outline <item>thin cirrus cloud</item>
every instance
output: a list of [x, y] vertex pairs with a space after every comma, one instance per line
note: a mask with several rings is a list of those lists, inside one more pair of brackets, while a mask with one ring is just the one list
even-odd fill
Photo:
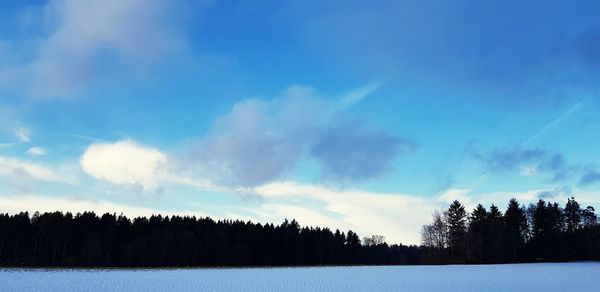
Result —
[[78, 180], [77, 176], [72, 171], [66, 167], [57, 167], [10, 157], [0, 156], [0, 176], [8, 177], [15, 181], [21, 181], [31, 179], [38, 181], [55, 183], [76, 184]]
[[39, 7], [29, 7], [20, 18], [30, 21], [21, 21], [34, 28], [37, 33], [13, 40], [6, 40], [2, 50], [5, 56], [10, 56], [10, 62], [4, 62], [0, 59], [0, 71], [0, 87], [38, 98], [73, 97], [96, 83], [110, 78], [116, 73], [122, 74], [123, 69], [147, 68], [170, 54], [183, 50], [187, 46], [182, 31], [181, 17], [174, 17], [181, 1], [154, 1], [150, 4], [144, 1], [137, 0], [124, 2], [112, 0], [81, 1], [71, 0], [52, 0]]
[[27, 154], [33, 156], [43, 156], [47, 154], [47, 150], [43, 147], [42, 147], [36, 146], [38, 147], [32, 147], [27, 150]]
[[0, 105], [0, 148], [12, 147], [19, 144], [27, 143], [31, 141], [31, 130], [25, 126], [19, 121], [17, 113], [13, 109], [8, 107], [4, 107]]
[[344, 97], [332, 102], [320, 97], [314, 88], [300, 86], [292, 86], [285, 90], [276, 98], [270, 101], [251, 99], [236, 103], [228, 114], [216, 121], [207, 135], [190, 146], [187, 156], [181, 159], [181, 168], [198, 172], [219, 184], [237, 187], [253, 187], [279, 178], [293, 169], [301, 158], [315, 159], [321, 167], [322, 174], [340, 180], [358, 180], [374, 178], [384, 173], [398, 155], [414, 148], [415, 143], [408, 139], [397, 137], [393, 134], [380, 130], [370, 128], [358, 121], [344, 122], [344, 110], [363, 99], [377, 89], [377, 86], [368, 85], [357, 89]]

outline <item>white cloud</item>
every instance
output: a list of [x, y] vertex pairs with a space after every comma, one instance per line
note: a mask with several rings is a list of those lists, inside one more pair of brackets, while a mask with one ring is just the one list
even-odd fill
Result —
[[112, 0], [79, 1], [75, 0], [51, 0], [41, 8], [26, 11], [39, 11], [37, 17], [28, 17], [28, 23], [40, 31], [33, 37], [4, 46], [6, 51], [12, 48], [16, 60], [24, 59], [23, 63], [0, 67], [0, 85], [19, 91], [25, 89], [27, 94], [37, 97], [59, 97], [72, 96], [88, 85], [111, 76], [108, 72], [120, 73], [125, 69], [145, 69], [151, 64], [172, 53], [181, 51], [185, 46], [185, 40], [180, 29], [180, 23], [183, 17], [177, 17], [178, 1], [159, 0], [150, 2], [139, 0], [122, 1]]
[[455, 200], [457, 200], [467, 208], [467, 211], [475, 207], [475, 203], [472, 200], [470, 196], [470, 189], [451, 188], [438, 195], [435, 199], [440, 202], [446, 203], [447, 205], [451, 204]]
[[583, 205], [600, 206], [600, 199], [595, 193], [578, 190], [571, 191], [561, 188], [549, 190], [539, 189], [520, 192], [497, 192], [478, 195], [473, 195], [470, 189], [453, 188], [432, 197], [424, 197], [415, 195], [395, 193], [383, 193], [355, 190], [336, 189], [316, 185], [302, 184], [291, 182], [268, 183], [253, 190], [263, 196], [263, 205], [247, 209], [252, 215], [244, 218], [266, 222], [280, 222], [285, 218], [296, 218], [302, 225], [311, 225], [357, 231], [361, 236], [376, 234], [385, 236], [388, 242], [393, 243], [416, 244], [420, 243], [420, 232], [422, 225], [430, 223], [433, 210], [445, 210], [453, 200], [459, 200], [465, 207], [467, 212], [472, 211], [478, 202], [486, 206], [494, 204], [503, 210], [511, 198], [515, 198], [523, 205], [534, 203], [541, 197], [547, 201], [557, 202], [564, 205], [569, 197], [574, 193], [577, 200]]
[[83, 170], [91, 176], [97, 179], [107, 181], [114, 184], [141, 187], [143, 190], [154, 191], [158, 189], [160, 185], [160, 176], [166, 171], [167, 159], [166, 155], [156, 149], [136, 144], [134, 142], [125, 140], [114, 143], [96, 143], [89, 146], [85, 151], [80, 161]]
[[188, 177], [180, 175], [176, 172], [168, 155], [155, 148], [139, 144], [129, 140], [123, 140], [112, 143], [102, 142], [91, 144], [84, 152], [79, 162], [84, 172], [96, 179], [108, 182], [117, 185], [131, 188], [136, 191], [143, 192], [159, 192], [165, 184], [185, 185], [199, 189], [226, 192], [235, 192], [235, 190], [216, 186], [204, 179], [195, 177]]
[[27, 152], [28, 155], [37, 156], [42, 156], [47, 154], [47, 150], [43, 147], [32, 147], [28, 149]]
[[50, 182], [56, 182], [74, 184], [77, 182], [77, 178], [73, 175], [62, 169], [31, 162], [25, 161], [19, 159], [0, 156], [0, 176], [7, 176], [15, 178], [30, 178], [41, 181]]
[[25, 196], [0, 196], [0, 213], [6, 213], [13, 214], [24, 211], [32, 213], [38, 211], [42, 213], [58, 211], [74, 213], [88, 211], [92, 211], [99, 215], [106, 213], [114, 213], [118, 214], [122, 213], [129, 217], [145, 216], [147, 217], [154, 214], [171, 215], [187, 215], [201, 217], [207, 216], [204, 213], [193, 210], [178, 210], [160, 209], [132, 206], [124, 204], [120, 204], [99, 200], [92, 200], [81, 198], [69, 198], [59, 197], [61, 198], [33, 195]]
[[393, 193], [381, 193], [353, 190], [342, 190], [313, 185], [298, 184], [291, 182], [277, 182], [258, 187], [254, 190], [264, 197], [265, 204], [256, 210], [249, 210], [255, 212], [257, 220], [278, 222], [284, 218], [297, 218], [301, 224], [310, 225], [327, 226], [331, 228], [351, 229], [357, 232], [362, 236], [377, 234], [386, 236], [388, 242], [394, 243], [417, 244], [420, 240], [420, 230], [422, 225], [428, 223], [432, 211], [446, 205], [435, 198], [429, 198]]

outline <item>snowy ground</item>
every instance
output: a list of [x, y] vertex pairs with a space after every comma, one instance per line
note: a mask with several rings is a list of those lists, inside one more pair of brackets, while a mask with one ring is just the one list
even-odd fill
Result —
[[80, 270], [0, 269], [0, 291], [193, 291], [529, 291], [600, 291], [600, 263], [568, 263], [566, 264], [535, 264], [468, 266], [420, 266], [285, 268], [219, 269], [177, 269], [155, 270]]

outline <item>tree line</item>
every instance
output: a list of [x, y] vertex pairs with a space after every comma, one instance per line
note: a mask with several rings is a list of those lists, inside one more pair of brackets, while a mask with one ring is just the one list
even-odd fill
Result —
[[61, 266], [80, 267], [85, 266], [112, 267], [219, 266], [285, 266], [308, 265], [363, 265], [414, 264], [419, 262], [419, 246], [387, 245], [381, 235], [361, 239], [354, 231], [343, 232], [326, 228], [301, 227], [296, 220], [286, 221], [279, 225], [254, 223], [235, 220], [214, 221], [210, 218], [204, 218], [154, 215], [149, 218], [137, 217], [132, 220], [122, 215], [106, 214], [99, 216], [92, 212], [76, 214], [56, 212], [30, 215], [24, 212], [14, 215], [0, 214], [0, 266]]
[[434, 211], [432, 223], [422, 226], [422, 255], [421, 259], [423, 263], [500, 263], [546, 261], [600, 260], [600, 226], [593, 206], [582, 208], [572, 196], [563, 208], [557, 203], [546, 202], [542, 199], [526, 207], [519, 204], [516, 199], [511, 199], [504, 213], [495, 205], [490, 205], [489, 210], [480, 204], [469, 214], [459, 201], [454, 201], [444, 212]]
[[387, 244], [383, 236], [377, 235], [361, 238], [351, 230], [344, 232], [317, 227], [301, 227], [297, 221], [285, 221], [278, 225], [229, 220], [216, 221], [208, 217], [204, 218], [156, 215], [130, 219], [125, 216], [107, 213], [99, 216], [92, 212], [72, 214], [59, 212], [30, 214], [25, 212], [12, 215], [0, 213], [0, 266], [125, 267], [236, 266], [365, 265], [473, 263], [500, 263], [548, 261], [600, 260], [600, 223], [593, 207], [582, 208], [574, 198], [569, 198], [564, 208], [557, 204], [541, 200], [526, 207], [512, 199], [503, 213], [495, 204], [486, 209], [481, 203], [469, 213], [459, 201], [454, 201], [447, 210], [434, 212], [432, 222], [422, 227], [422, 245]]

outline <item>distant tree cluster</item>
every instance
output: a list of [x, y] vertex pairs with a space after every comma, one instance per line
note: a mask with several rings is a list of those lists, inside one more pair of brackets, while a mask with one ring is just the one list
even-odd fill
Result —
[[460, 201], [454, 201], [444, 213], [434, 212], [431, 224], [423, 226], [421, 234], [423, 250], [422, 262], [427, 263], [493, 263], [547, 261], [600, 260], [600, 226], [593, 206], [582, 208], [573, 197], [569, 199], [563, 209], [556, 203], [545, 202], [542, 198], [535, 204], [531, 204], [526, 208], [522, 206], [514, 198], [510, 201], [504, 214], [493, 204], [488, 210], [480, 203], [469, 215]]
[[574, 198], [569, 198], [565, 207], [541, 200], [524, 208], [513, 198], [504, 213], [492, 204], [488, 209], [479, 204], [470, 214], [460, 202], [454, 201], [444, 212], [434, 211], [432, 222], [422, 227], [422, 246], [388, 245], [383, 236], [373, 235], [362, 239], [353, 231], [343, 232], [326, 228], [302, 227], [294, 220], [277, 225], [228, 220], [218, 221], [208, 218], [153, 215], [149, 218], [137, 217], [132, 220], [124, 216], [106, 213], [99, 217], [92, 212], [74, 214], [57, 212], [31, 215], [25, 212], [13, 215], [0, 214], [0, 265], [5, 266], [130, 267], [235, 266], [362, 265], [468, 263], [495, 263], [547, 261], [600, 260], [600, 223], [593, 207], [582, 208]]
[[294, 220], [286, 220], [278, 226], [240, 221], [215, 221], [209, 218], [181, 217], [164, 217], [160, 215], [130, 219], [122, 215], [106, 214], [99, 217], [92, 212], [76, 214], [56, 212], [40, 214], [36, 212], [31, 218], [27, 212], [14, 215], [0, 214], [0, 266], [108, 266], [115, 267], [206, 266], [355, 265], [415, 264], [419, 262], [420, 248], [415, 246], [388, 245], [382, 236], [365, 237], [363, 244], [356, 232], [334, 232], [326, 228], [303, 228]]

